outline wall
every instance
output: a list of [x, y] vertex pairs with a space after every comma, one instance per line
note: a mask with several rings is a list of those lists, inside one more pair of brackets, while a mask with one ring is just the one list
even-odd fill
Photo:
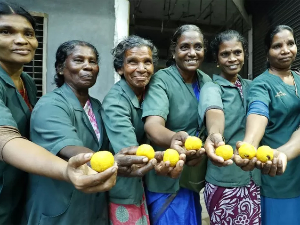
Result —
[[48, 14], [48, 32], [47, 55], [47, 92], [51, 91], [56, 87], [53, 83], [53, 77], [55, 73], [54, 65], [55, 61], [55, 52], [60, 44], [68, 40], [77, 39], [86, 41], [92, 43], [98, 50], [100, 54], [100, 72], [97, 82], [90, 92], [92, 96], [97, 98], [101, 101], [114, 83], [114, 72], [112, 62], [112, 58], [110, 52], [113, 47], [114, 43], [115, 15], [114, 17], [114, 0], [90, 0], [86, 1], [78, 0], [42, 0], [25, 0], [15, 0], [13, 1], [24, 6], [27, 10], [32, 11], [40, 12]]

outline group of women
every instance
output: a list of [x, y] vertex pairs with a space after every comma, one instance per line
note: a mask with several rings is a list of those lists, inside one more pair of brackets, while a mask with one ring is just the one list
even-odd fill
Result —
[[[99, 54], [94, 46], [84, 41], [75, 40], [62, 43], [57, 50], [55, 66], [56, 72], [54, 77], [57, 88], [36, 102], [36, 89], [32, 78], [23, 71], [23, 66], [32, 60], [38, 44], [35, 35], [35, 21], [27, 11], [16, 5], [0, 2], [0, 153], [1, 159], [0, 224], [112, 224], [116, 225], [147, 224], [163, 225], [168, 224], [201, 224], [201, 211], [199, 192], [183, 184], [183, 171], [205, 174], [204, 196], [211, 224], [297, 224], [300, 216], [296, 210], [300, 204], [299, 190], [300, 178], [297, 172], [300, 165], [298, 141], [300, 136], [299, 98], [300, 76], [290, 68], [298, 52], [293, 30], [285, 25], [277, 26], [267, 34], [265, 41], [268, 69], [252, 82], [242, 78], [239, 74], [247, 57], [247, 41], [238, 32], [230, 30], [217, 34], [210, 46], [221, 73], [211, 78], [199, 69], [204, 58], [205, 51], [204, 38], [200, 29], [194, 25], [183, 25], [176, 30], [172, 38], [170, 47], [171, 57], [168, 62], [169, 67], [154, 73], [154, 66], [157, 61], [157, 50], [151, 41], [134, 35], [124, 39], [112, 50], [115, 71], [122, 77], [111, 89], [101, 103], [89, 95], [89, 89], [97, 82]], [[267, 145], [274, 149], [274, 160], [263, 163], [254, 158], [250, 160], [241, 158], [238, 154], [238, 149], [245, 142], [257, 147]], [[114, 153], [116, 165], [98, 174], [87, 165], [93, 153], [105, 149]], [[184, 144], [187, 136], [199, 136], [207, 133], [204, 148], [186, 151]], [[215, 153], [215, 148], [225, 144], [231, 145], [236, 151], [234, 157], [226, 161]], [[174, 167], [162, 160], [166, 148], [174, 148], [180, 155], [180, 159]], [[135, 155], [137, 147], [142, 144], [151, 144], [156, 152], [154, 159]], [[198, 165], [207, 160], [205, 154], [208, 158], [207, 169], [199, 170]]]

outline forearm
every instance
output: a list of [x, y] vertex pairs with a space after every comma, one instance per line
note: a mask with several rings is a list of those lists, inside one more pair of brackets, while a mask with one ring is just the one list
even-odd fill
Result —
[[88, 148], [80, 146], [67, 146], [60, 150], [59, 154], [57, 155], [63, 159], [68, 160], [72, 157], [78, 154], [83, 153], [94, 153], [94, 151], [93, 151]]
[[211, 109], [207, 111], [205, 115], [206, 119], [206, 127], [208, 134], [216, 133], [220, 133], [222, 136], [224, 132], [225, 123], [225, 119], [223, 111], [218, 109]]
[[286, 154], [287, 156], [287, 160], [289, 161], [295, 158], [300, 155], [300, 147], [299, 143], [300, 137], [300, 129], [297, 129], [292, 135], [290, 139], [287, 143], [283, 145], [278, 148], [277, 149], [277, 150]]
[[266, 127], [268, 122], [268, 119], [264, 116], [259, 115], [255, 114], [250, 114], [247, 118], [246, 127], [246, 131], [245, 136], [243, 141], [253, 145], [253, 146], [257, 148], [265, 132]]
[[168, 148], [170, 147], [172, 138], [175, 133], [176, 132], [171, 131], [162, 125], [163, 124], [151, 122], [147, 122], [146, 124], [145, 122], [145, 130], [150, 141], [157, 145], [161, 147]]
[[55, 179], [69, 181], [67, 177], [66, 172], [67, 162], [60, 158], [54, 155], [45, 149], [25, 139], [21, 138], [15, 138], [6, 143], [3, 149], [2, 153], [4, 161], [13, 166], [29, 173], [37, 174], [43, 176], [49, 177]]

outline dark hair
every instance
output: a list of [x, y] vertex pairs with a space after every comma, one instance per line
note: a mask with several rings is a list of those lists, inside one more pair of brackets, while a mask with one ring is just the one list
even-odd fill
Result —
[[65, 62], [67, 58], [74, 50], [77, 46], [86, 46], [92, 49], [96, 56], [97, 63], [99, 60], [99, 54], [96, 48], [91, 44], [87, 42], [78, 40], [73, 40], [65, 42], [59, 46], [56, 52], [56, 60], [55, 65], [56, 73], [54, 77], [54, 81], [57, 87], [61, 87], [64, 83], [64, 76], [59, 74], [60, 70], [63, 69]]
[[31, 24], [34, 30], [36, 29], [36, 24], [35, 20], [31, 14], [26, 10], [22, 7], [14, 3], [10, 3], [1, 1], [0, 4], [0, 16], [3, 15], [18, 15], [22, 16], [28, 20]]
[[212, 55], [217, 62], [219, 50], [219, 47], [223, 42], [233, 40], [231, 39], [236, 39], [238, 43], [239, 42], [240, 42], [243, 48], [244, 53], [245, 57], [248, 57], [248, 44], [246, 39], [238, 32], [234, 30], [227, 30], [220, 33], [211, 41], [210, 46], [210, 47], [212, 51]]
[[113, 60], [114, 68], [116, 72], [120, 69], [121, 69], [124, 63], [125, 55], [126, 51], [135, 47], [141, 47], [145, 46], [149, 48], [152, 52], [152, 58], [154, 66], [157, 63], [158, 59], [158, 53], [157, 49], [153, 43], [151, 41], [135, 35], [131, 35], [120, 42], [119, 43], [116, 47], [112, 49]]
[[167, 66], [169, 66], [173, 64], [175, 64], [175, 60], [173, 58], [172, 54], [174, 54], [175, 50], [175, 49], [177, 45], [178, 40], [184, 32], [191, 31], [195, 31], [199, 33], [203, 38], [204, 40], [203, 34], [199, 27], [195, 25], [187, 24], [185, 25], [183, 25], [177, 28], [173, 35], [171, 39], [170, 47], [169, 47], [171, 55], [170, 56], [170, 57], [166, 63]]

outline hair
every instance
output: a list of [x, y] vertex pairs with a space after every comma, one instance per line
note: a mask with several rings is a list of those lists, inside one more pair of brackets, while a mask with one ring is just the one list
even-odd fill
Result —
[[19, 5], [18, 5], [14, 3], [2, 2], [1, 0], [0, 5], [0, 16], [3, 15], [19, 15], [27, 19], [31, 24], [34, 30], [36, 29], [36, 22], [34, 18], [29, 12]]
[[113, 48], [111, 52], [113, 56], [113, 62], [114, 68], [116, 72], [123, 67], [125, 56], [126, 51], [136, 47], [141, 47], [145, 46], [149, 48], [152, 53], [152, 57], [153, 63], [155, 66], [158, 60], [158, 51], [154, 44], [151, 41], [135, 35], [131, 35], [126, 38], [120, 42], [119, 43], [115, 48]]
[[235, 39], [238, 41], [236, 42], [240, 42], [243, 48], [244, 53], [245, 57], [248, 57], [248, 43], [246, 39], [238, 32], [234, 30], [227, 30], [220, 33], [211, 41], [210, 46], [212, 53], [213, 56], [216, 62], [217, 62], [218, 57], [219, 49], [220, 46], [223, 42], [228, 41]]
[[[270, 28], [266, 35], [264, 40], [265, 52], [268, 56], [269, 49], [270, 50], [273, 39], [276, 34], [284, 30], [287, 30], [291, 32], [294, 38], [295, 38], [293, 29], [290, 27], [286, 25], [278, 25]], [[270, 64], [268, 60], [267, 62], [267, 68], [271, 67], [270, 66]], [[296, 43], [296, 38], [295, 41]]]
[[56, 60], [55, 65], [56, 73], [54, 77], [54, 81], [57, 87], [60, 87], [65, 83], [64, 76], [59, 74], [60, 70], [64, 67], [65, 62], [67, 58], [74, 50], [77, 46], [86, 46], [92, 49], [96, 56], [96, 59], [98, 63], [99, 61], [99, 54], [96, 48], [91, 44], [87, 42], [78, 40], [73, 40], [65, 42], [59, 46], [56, 52]]
[[171, 54], [170, 57], [166, 63], [167, 67], [168, 66], [175, 64], [175, 60], [173, 59], [173, 55], [175, 51], [175, 49], [177, 45], [178, 40], [182, 35], [184, 32], [191, 31], [195, 31], [199, 33], [203, 38], [204, 41], [204, 37], [202, 32], [198, 26], [190, 24], [185, 24], [187, 25], [183, 25], [177, 28], [172, 37], [171, 40], [169, 49]]

